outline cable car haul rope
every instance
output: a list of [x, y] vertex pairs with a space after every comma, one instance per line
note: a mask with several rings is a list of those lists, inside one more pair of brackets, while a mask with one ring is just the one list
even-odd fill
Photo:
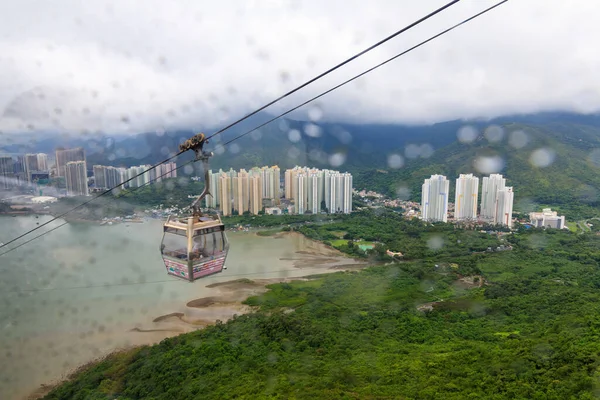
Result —
[[[198, 204], [210, 193], [209, 160], [213, 153], [205, 151], [204, 147], [208, 140], [315, 81], [402, 33], [408, 30], [460, 1], [454, 0], [405, 27], [294, 89], [207, 137], [202, 133], [197, 134], [181, 144], [178, 153], [114, 187], [109, 189], [90, 199], [1, 245], [1, 249], [59, 218], [111, 192], [118, 187], [190, 150], [195, 152], [195, 158], [177, 167], [176, 170], [201, 160], [205, 174], [205, 186], [203, 192], [190, 206], [188, 216], [182, 217], [170, 216], [163, 226], [163, 236], [160, 246], [161, 255], [168, 274], [192, 282], [203, 277], [226, 270], [225, 263], [229, 249], [229, 243], [225, 232], [224, 225], [218, 214], [203, 214]], [[400, 57], [484, 14], [509, 1], [502, 0], [497, 3], [446, 29], [345, 81], [249, 130], [220, 145], [223, 147], [239, 139], [350, 82]], [[56, 227], [40, 234], [1, 253], [0, 257], [67, 224], [65, 222]], [[132, 190], [138, 189], [165, 175], [164, 174]]]

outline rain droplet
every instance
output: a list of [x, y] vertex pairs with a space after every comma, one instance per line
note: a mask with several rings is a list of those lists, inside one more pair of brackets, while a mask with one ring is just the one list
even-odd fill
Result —
[[332, 167], [339, 167], [344, 164], [344, 163], [346, 159], [346, 155], [343, 153], [335, 153], [329, 156], [329, 162]]
[[600, 167], [600, 149], [595, 149], [591, 151], [588, 157], [588, 161], [597, 167]]
[[308, 112], [309, 119], [312, 121], [318, 121], [322, 118], [323, 114], [323, 113], [322, 109], [317, 105], [315, 105], [309, 109]]
[[543, 168], [548, 166], [553, 163], [556, 154], [553, 149], [547, 148], [541, 148], [533, 151], [529, 159], [530, 162], [533, 166]]
[[430, 250], [438, 250], [442, 248], [444, 243], [444, 239], [438, 236], [433, 236], [427, 240], [427, 245]]
[[288, 132], [288, 138], [291, 142], [296, 143], [300, 141], [301, 139], [301, 135], [300, 131], [296, 130], [297, 129], [293, 129]]
[[478, 133], [476, 129], [474, 127], [470, 126], [464, 126], [459, 129], [457, 133], [457, 137], [460, 143], [470, 143], [474, 141], [477, 137]]
[[299, 157], [301, 153], [300, 150], [295, 147], [291, 147], [288, 151], [287, 153], [289, 158], [294, 159]]
[[405, 150], [405, 154], [406, 158], [413, 159], [418, 158], [420, 154], [421, 148], [420, 146], [414, 144], [410, 144], [406, 146]]
[[516, 149], [519, 149], [524, 147], [528, 144], [529, 140], [528, 136], [524, 131], [520, 130], [518, 130], [511, 132], [511, 133], [508, 141], [510, 146]]
[[499, 142], [503, 139], [504, 135], [504, 131], [503, 128], [497, 125], [492, 125], [485, 129], [484, 135], [486, 139], [490, 142], [494, 143]]
[[402, 185], [396, 189], [396, 193], [397, 197], [401, 200], [408, 200], [410, 199], [411, 191], [409, 187]]
[[167, 146], [163, 146], [160, 151], [161, 151], [161, 154], [165, 155], [169, 154], [169, 148]]
[[165, 133], [165, 129], [162, 127], [160, 127], [156, 129], [156, 132], [155, 130], [157, 136], [162, 137]]
[[429, 144], [424, 144], [420, 146], [420, 150], [419, 150], [421, 158], [428, 158], [432, 156], [434, 152], [434, 151], [433, 147]]
[[404, 159], [401, 155], [397, 154], [392, 154], [388, 155], [387, 163], [389, 168], [397, 169], [402, 167], [404, 164]]
[[236, 154], [240, 152], [241, 148], [240, 147], [237, 143], [234, 143], [229, 146], [229, 150], [232, 154]]
[[194, 172], [194, 167], [191, 165], [186, 165], [184, 168], [184, 174], [189, 175], [193, 174]]
[[258, 141], [262, 138], [262, 131], [258, 130], [254, 130], [250, 135], [253, 140]]
[[224, 154], [225, 150], [224, 146], [221, 143], [214, 148], [214, 152], [217, 156], [218, 155]]
[[321, 128], [314, 124], [310, 123], [305, 125], [304, 130], [305, 134], [311, 137], [320, 137], [321, 135]]
[[504, 167], [504, 160], [499, 156], [480, 156], [475, 159], [474, 164], [474, 168], [479, 172], [484, 174], [488, 174], [500, 172]]

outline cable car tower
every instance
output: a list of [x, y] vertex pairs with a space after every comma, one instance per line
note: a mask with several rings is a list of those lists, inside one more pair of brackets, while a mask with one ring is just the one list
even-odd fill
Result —
[[195, 161], [202, 161], [205, 177], [205, 186], [198, 198], [194, 200], [190, 207], [192, 216], [183, 217], [169, 216], [163, 227], [163, 237], [160, 249], [167, 273], [190, 282], [226, 269], [225, 264], [229, 248], [229, 244], [222, 221], [217, 213], [208, 215], [201, 214], [200, 204], [207, 194], [211, 194], [209, 171], [209, 158], [214, 154], [203, 149], [204, 144], [208, 142], [202, 132], [187, 140], [178, 147], [182, 153], [193, 149], [195, 156]]

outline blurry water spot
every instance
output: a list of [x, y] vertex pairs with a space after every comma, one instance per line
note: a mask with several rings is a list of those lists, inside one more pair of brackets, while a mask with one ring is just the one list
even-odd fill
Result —
[[420, 146], [414, 144], [410, 144], [406, 146], [405, 150], [405, 154], [406, 158], [413, 159], [419, 157], [421, 149]]
[[588, 157], [588, 161], [597, 167], [600, 167], [600, 149], [595, 149], [591, 151]]
[[427, 143], [420, 146], [420, 156], [423, 158], [428, 158], [432, 156], [434, 152], [434, 151], [433, 147], [429, 144], [428, 145]]
[[114, 161], [116, 158], [115, 154], [111, 153], [110, 155], [109, 153], [108, 160], [110, 161]]
[[121, 158], [125, 157], [126, 153], [127, 154], [125, 149], [121, 148], [120, 148], [116, 150], [116, 155]]
[[184, 186], [188, 185], [189, 182], [187, 178], [183, 177], [182, 177], [178, 179], [178, 184], [182, 186]]
[[583, 185], [579, 190], [579, 198], [581, 202], [586, 203], [594, 203], [598, 201], [598, 191], [593, 187], [589, 185]]
[[194, 172], [194, 167], [191, 165], [186, 165], [184, 168], [184, 174], [189, 175], [193, 174]]
[[404, 159], [401, 155], [397, 154], [392, 154], [388, 155], [387, 163], [389, 168], [397, 169], [402, 167], [404, 164]]
[[530, 162], [533, 166], [543, 168], [548, 166], [552, 164], [554, 160], [556, 155], [554, 150], [550, 148], [541, 148], [533, 151], [529, 159]]
[[232, 154], [236, 154], [240, 152], [241, 148], [240, 147], [237, 143], [234, 143], [229, 146], [229, 150]]
[[169, 148], [167, 146], [163, 146], [160, 151], [161, 153], [161, 154], [165, 155], [169, 154]]
[[326, 153], [321, 150], [316, 149], [312, 149], [309, 153], [308, 155], [310, 160], [314, 161], [315, 162], [323, 164], [328, 162], [328, 157]]
[[288, 151], [287, 154], [288, 158], [295, 159], [299, 157], [301, 153], [299, 149], [295, 147], [291, 147]]
[[538, 234], [533, 234], [529, 236], [529, 243], [528, 243], [530, 247], [536, 249], [540, 249], [545, 247], [547, 243], [547, 239], [544, 235]]
[[444, 241], [442, 237], [436, 236], [432, 236], [434, 237], [429, 238], [427, 242], [427, 245], [430, 250], [438, 250], [442, 248], [444, 243]]
[[280, 79], [282, 83], [286, 83], [290, 78], [290, 74], [286, 71], [281, 71], [280, 74]]
[[160, 128], [157, 128], [155, 132], [157, 136], [162, 137], [165, 133], [165, 129], [162, 127], [158, 127]]
[[250, 135], [253, 140], [258, 141], [262, 138], [262, 131], [258, 130], [254, 130]]
[[284, 119], [280, 119], [278, 125], [280, 131], [284, 132], [289, 130], [289, 123]]
[[225, 151], [225, 149], [223, 145], [221, 143], [214, 148], [214, 152], [216, 155], [220, 155], [224, 153]]
[[323, 114], [323, 112], [319, 105], [313, 105], [308, 111], [308, 116], [311, 121], [318, 121], [322, 118]]
[[305, 125], [304, 130], [305, 134], [311, 137], [320, 137], [321, 135], [321, 128], [314, 124], [310, 123]]
[[288, 132], [288, 138], [291, 142], [296, 143], [300, 141], [301, 139], [301, 134], [298, 130], [294, 129], [293, 129]]
[[503, 169], [504, 165], [504, 161], [502, 157], [498, 156], [480, 156], [475, 159], [474, 163], [474, 167], [479, 173], [486, 174], [495, 173], [499, 172]]
[[408, 200], [410, 199], [411, 191], [409, 187], [404, 185], [401, 185], [397, 187], [396, 192], [397, 197], [401, 200]]
[[477, 130], [473, 127], [469, 125], [460, 128], [457, 133], [457, 137], [460, 143], [470, 143], [474, 141], [477, 137], [478, 133]]
[[504, 138], [504, 129], [501, 127], [497, 125], [492, 125], [485, 129], [484, 135], [486, 139], [490, 142], [494, 143], [499, 142]]
[[518, 130], [511, 132], [511, 133], [508, 141], [510, 146], [516, 149], [519, 149], [525, 147], [529, 141], [529, 139], [527, 135], [524, 131], [520, 130]]
[[346, 159], [346, 155], [343, 153], [335, 153], [329, 156], [329, 164], [333, 167], [339, 167], [344, 164], [344, 163]]
[[335, 129], [333, 133], [341, 143], [346, 144], [350, 144], [352, 140], [352, 135], [348, 132], [344, 130], [340, 129], [339, 130]]

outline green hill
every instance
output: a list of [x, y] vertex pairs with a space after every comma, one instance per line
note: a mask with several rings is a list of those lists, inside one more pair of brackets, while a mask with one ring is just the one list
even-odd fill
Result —
[[[591, 217], [599, 214], [600, 174], [600, 127], [567, 123], [555, 123], [541, 125], [509, 123], [502, 125], [505, 135], [500, 142], [490, 142], [482, 133], [471, 143], [456, 142], [438, 149], [428, 158], [408, 161], [404, 167], [396, 170], [365, 168], [355, 168], [354, 187], [377, 190], [390, 195], [420, 200], [422, 182], [432, 174], [442, 174], [453, 180], [461, 173], [472, 173], [481, 177], [493, 172], [502, 173], [507, 179], [507, 185], [513, 186], [515, 191], [515, 211], [527, 212], [545, 205], [557, 208], [571, 218]], [[451, 200], [453, 195], [453, 185], [451, 185]], [[520, 139], [526, 138], [526, 144]]]
[[[60, 386], [47, 395], [46, 399], [230, 399], [360, 399], [471, 399], [593, 399], [600, 387], [599, 331], [600, 273], [598, 268], [600, 236], [552, 230], [546, 231], [531, 230], [506, 237], [515, 250], [477, 255], [469, 265], [436, 264], [436, 256], [421, 261], [374, 267], [358, 272], [337, 273], [308, 280], [271, 285], [271, 291], [248, 300], [258, 311], [206, 329], [165, 340], [154, 346], [147, 346], [114, 355], [84, 369], [71, 381]], [[452, 230], [444, 235], [461, 234]]]

